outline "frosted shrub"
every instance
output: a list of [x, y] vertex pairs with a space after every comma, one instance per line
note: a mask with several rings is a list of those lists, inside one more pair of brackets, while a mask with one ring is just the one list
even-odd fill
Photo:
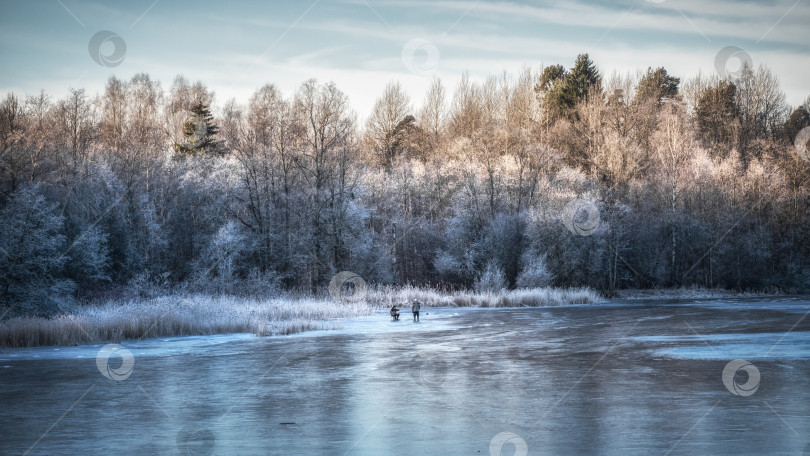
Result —
[[507, 287], [504, 271], [495, 262], [491, 261], [487, 265], [486, 269], [481, 274], [476, 281], [474, 286], [476, 293], [494, 292], [501, 291]]
[[520, 288], [540, 288], [550, 286], [554, 279], [553, 275], [548, 269], [545, 257], [541, 256], [533, 257], [528, 255], [524, 255], [525, 260], [523, 268], [517, 278], [516, 286]]

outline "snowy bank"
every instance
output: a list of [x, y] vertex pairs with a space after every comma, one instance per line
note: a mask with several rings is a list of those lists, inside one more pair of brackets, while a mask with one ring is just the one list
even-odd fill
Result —
[[616, 298], [631, 300], [641, 300], [653, 298], [676, 299], [713, 299], [736, 298], [752, 298], [778, 296], [784, 295], [781, 293], [751, 292], [743, 291], [736, 291], [724, 289], [696, 287], [686, 287], [682, 288], [640, 289], [625, 289], [616, 291]]
[[477, 293], [469, 292], [442, 293], [434, 290], [411, 287], [384, 287], [370, 290], [365, 300], [357, 302], [338, 302], [328, 299], [304, 298], [282, 298], [260, 299], [225, 296], [214, 297], [205, 295], [166, 296], [154, 299], [121, 301], [107, 301], [96, 305], [78, 306], [64, 314], [49, 318], [35, 317], [16, 317], [0, 322], [0, 347], [27, 347], [47, 345], [73, 345], [161, 337], [241, 333], [251, 333], [258, 336], [285, 335], [311, 330], [334, 329], [340, 327], [340, 320], [370, 315], [379, 310], [393, 305], [408, 306], [413, 299], [419, 299], [425, 307], [527, 307], [593, 303], [603, 300], [598, 294], [588, 289], [553, 289], [549, 288]]
[[169, 296], [153, 299], [122, 302], [110, 301], [97, 305], [77, 307], [69, 313], [50, 318], [32, 317], [13, 318], [0, 323], [0, 347], [23, 347], [45, 345], [70, 345], [160, 337], [238, 333], [252, 333], [260, 336], [288, 334], [309, 330], [332, 329], [339, 325], [339, 319], [368, 315], [374, 310], [366, 303], [343, 304], [332, 301], [313, 299], [254, 299], [229, 296], [216, 297], [200, 295]]

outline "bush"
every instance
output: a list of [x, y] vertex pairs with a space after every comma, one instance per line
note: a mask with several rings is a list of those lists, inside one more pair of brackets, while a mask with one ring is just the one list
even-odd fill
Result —
[[517, 278], [516, 286], [520, 288], [540, 288], [550, 286], [554, 279], [553, 274], [549, 271], [546, 262], [545, 256], [534, 256], [525, 254], [522, 259], [523, 267]]
[[494, 292], [500, 291], [506, 289], [507, 284], [504, 272], [494, 261], [490, 261], [485, 269], [476, 280], [474, 287], [475, 291], [479, 293]]

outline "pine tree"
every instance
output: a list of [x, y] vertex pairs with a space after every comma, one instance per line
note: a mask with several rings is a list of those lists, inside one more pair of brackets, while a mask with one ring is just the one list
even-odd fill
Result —
[[735, 101], [736, 95], [736, 87], [734, 83], [722, 79], [714, 86], [709, 88], [702, 94], [696, 107], [696, 117], [699, 133], [705, 145], [716, 154], [723, 155], [736, 145], [737, 131], [739, 123], [737, 106]]
[[810, 125], [810, 112], [803, 106], [798, 106], [791, 114], [786, 122], [784, 127], [788, 140], [792, 142], [794, 139], [802, 129]]
[[593, 61], [589, 59], [588, 53], [577, 55], [574, 67], [572, 67], [566, 82], [574, 93], [578, 102], [587, 100], [589, 92], [592, 88], [601, 89], [601, 76]]
[[659, 67], [654, 70], [649, 66], [647, 71], [638, 83], [636, 96], [636, 100], [640, 102], [647, 100], [653, 100], [658, 103], [665, 99], [672, 98], [678, 95], [678, 87], [680, 82], [680, 78], [670, 76], [664, 67]]
[[185, 141], [183, 144], [175, 144], [175, 152], [185, 155], [197, 155], [198, 153], [217, 154], [222, 153], [222, 149], [216, 139], [219, 129], [215, 124], [213, 116], [211, 115], [209, 107], [201, 102], [197, 102], [190, 110], [191, 114], [190, 119], [184, 125], [184, 131], [183, 133]]
[[544, 68], [540, 81], [535, 87], [535, 93], [544, 99], [544, 103], [550, 123], [560, 118], [574, 118], [575, 114], [574, 109], [579, 102], [587, 100], [589, 92], [593, 88], [599, 89], [601, 85], [601, 75], [593, 62], [587, 54], [579, 54], [573, 67], [568, 71], [561, 65], [555, 65]]

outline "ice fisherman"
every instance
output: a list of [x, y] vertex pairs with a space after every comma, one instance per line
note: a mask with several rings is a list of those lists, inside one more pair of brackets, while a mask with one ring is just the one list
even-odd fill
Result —
[[414, 299], [412, 305], [412, 309], [414, 321], [419, 321], [419, 314], [421, 306], [421, 303], [416, 299]]
[[393, 320], [398, 320], [399, 316], [399, 310], [396, 306], [395, 303], [390, 310], [390, 314]]

